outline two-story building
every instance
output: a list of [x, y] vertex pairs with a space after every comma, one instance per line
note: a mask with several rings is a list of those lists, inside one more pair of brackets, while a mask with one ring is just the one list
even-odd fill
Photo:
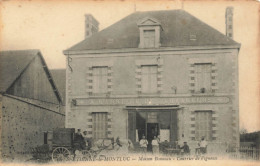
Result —
[[224, 152], [228, 146], [239, 146], [239, 118], [238, 95], [238, 56], [240, 44], [232, 40], [232, 8], [227, 8], [226, 21], [228, 32], [226, 36], [210, 26], [183, 10], [175, 10], [136, 12], [126, 17], [105, 29], [93, 35], [64, 51], [67, 58], [66, 81], [66, 127], [79, 128], [88, 132], [88, 136], [94, 139], [118, 137], [130, 139], [136, 144], [140, 139], [145, 134], [150, 144], [152, 137], [160, 135], [161, 141], [178, 142], [187, 141], [193, 151], [199, 140], [204, 136], [208, 142], [208, 152]]

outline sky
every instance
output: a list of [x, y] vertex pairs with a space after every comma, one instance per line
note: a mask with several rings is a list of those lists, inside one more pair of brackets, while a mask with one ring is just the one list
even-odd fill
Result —
[[65, 57], [62, 52], [72, 46], [84, 39], [84, 28], [85, 14], [90, 13], [99, 21], [101, 30], [109, 26], [135, 11], [166, 10], [183, 9], [224, 34], [225, 34], [225, 10], [227, 6], [234, 6], [234, 40], [242, 44], [239, 55], [239, 72], [240, 128], [245, 128], [250, 132], [260, 130], [260, 107], [259, 70], [260, 66], [259, 49], [259, 25], [260, 3], [252, 1], [199, 1], [195, 2], [189, 1], [169, 1], [164, 0], [158, 1], [103, 1], [65, 0], [43, 1], [39, 0], [21, 1], [4, 1], [0, 2], [0, 31], [0, 50], [7, 50], [40, 49], [50, 69], [59, 68], [65, 68]]

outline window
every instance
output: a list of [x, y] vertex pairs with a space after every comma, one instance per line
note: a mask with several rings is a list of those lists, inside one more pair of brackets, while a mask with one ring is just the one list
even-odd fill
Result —
[[99, 94], [106, 93], [107, 93], [108, 83], [108, 67], [93, 67], [93, 93]]
[[196, 111], [196, 122], [195, 127], [196, 125], [196, 130], [195, 134], [196, 140], [201, 140], [202, 137], [205, 137], [207, 141], [212, 139], [212, 112], [210, 111]]
[[196, 92], [204, 93], [209, 92], [211, 92], [211, 68], [212, 64], [208, 63], [204, 63], [206, 64], [195, 64], [195, 74], [196, 72], [195, 81], [195, 86]]
[[157, 91], [157, 65], [146, 65], [148, 66], [144, 66], [140, 67], [142, 68], [142, 76], [141, 81], [142, 93], [156, 93]]
[[144, 47], [146, 48], [150, 48], [155, 47], [155, 30], [144, 30]]
[[96, 113], [92, 113], [93, 125], [93, 138], [96, 139], [100, 139], [107, 138], [107, 113], [103, 112], [98, 112]]
[[148, 112], [147, 115], [147, 122], [150, 123], [158, 123], [158, 116], [157, 112]]

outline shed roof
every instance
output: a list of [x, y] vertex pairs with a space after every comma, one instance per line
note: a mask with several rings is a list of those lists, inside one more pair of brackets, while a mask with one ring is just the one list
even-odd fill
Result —
[[49, 79], [51, 85], [56, 96], [59, 101], [62, 101], [61, 97], [51, 76], [40, 50], [34, 49], [36, 50], [18, 50], [0, 51], [0, 93], [5, 93], [8, 89], [16, 80], [27, 68], [36, 56], [39, 56], [41, 59], [41, 63], [42, 61], [43, 68]]
[[0, 92], [5, 92], [17, 78], [22, 72], [30, 63], [34, 58], [40, 51], [38, 50], [16, 50], [14, 51], [1, 51], [0, 54]]
[[[218, 31], [187, 12], [183, 10], [166, 10], [162, 11], [156, 11], [136, 12], [126, 17], [105, 29], [78, 43], [65, 51], [97, 50], [106, 49], [136, 48], [138, 48], [139, 42], [139, 33], [138, 22], [146, 17], [155, 19], [159, 21], [161, 25], [162, 29], [160, 37], [161, 47], [200, 46], [207, 46], [236, 45], [239, 47], [241, 45]], [[191, 35], [196, 37], [196, 40], [190, 40]]]

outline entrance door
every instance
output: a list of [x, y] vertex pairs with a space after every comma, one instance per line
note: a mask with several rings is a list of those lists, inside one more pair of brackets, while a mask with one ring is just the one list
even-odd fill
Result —
[[155, 136], [157, 137], [159, 134], [160, 129], [159, 128], [159, 123], [147, 123], [147, 135], [148, 145], [147, 149], [148, 151], [152, 151], [152, 146], [151, 144], [154, 137]]

